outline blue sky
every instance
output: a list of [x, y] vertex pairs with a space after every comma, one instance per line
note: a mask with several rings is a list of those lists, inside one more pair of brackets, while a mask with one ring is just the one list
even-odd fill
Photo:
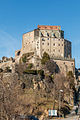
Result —
[[22, 34], [26, 32], [31, 30], [36, 29], [38, 24], [43, 25], [60, 25], [65, 32], [65, 38], [71, 41], [72, 43], [72, 55], [74, 59], [75, 57], [76, 63], [76, 67], [80, 67], [80, 29], [80, 0], [0, 0], [0, 58], [3, 56], [9, 56], [7, 57], [14, 56], [15, 54], [15, 50], [19, 49], [21, 48], [22, 40]]

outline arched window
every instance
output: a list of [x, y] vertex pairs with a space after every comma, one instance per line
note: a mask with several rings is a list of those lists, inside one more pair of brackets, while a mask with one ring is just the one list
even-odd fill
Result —
[[49, 37], [49, 33], [47, 33], [48, 38]]

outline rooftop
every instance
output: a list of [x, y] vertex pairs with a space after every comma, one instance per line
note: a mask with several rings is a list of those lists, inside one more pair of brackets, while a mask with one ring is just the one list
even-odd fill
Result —
[[55, 26], [43, 25], [38, 25], [38, 29], [40, 29], [45, 30], [43, 29], [52, 30], [61, 30], [61, 26]]

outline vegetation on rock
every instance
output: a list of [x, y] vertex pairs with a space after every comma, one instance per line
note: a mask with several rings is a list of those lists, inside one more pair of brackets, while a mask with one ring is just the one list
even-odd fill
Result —
[[26, 56], [22, 57], [22, 62], [25, 63], [26, 63]]
[[43, 56], [41, 60], [41, 64], [45, 64], [49, 59], [50, 61], [50, 55], [49, 57], [48, 53], [44, 52], [43, 55]]
[[[8, 73], [10, 72], [10, 68], [8, 66], [6, 69], [7, 74], [4, 74], [4, 73], [1, 68], [0, 77], [0, 103], [2, 112], [0, 115], [1, 120], [4, 119], [4, 120], [9, 119], [11, 119], [12, 116], [16, 115], [16, 116], [21, 114], [34, 115], [38, 116], [39, 118], [43, 115], [48, 116], [47, 111], [48, 113], [48, 109], [57, 109], [59, 112], [59, 95], [61, 94], [60, 98], [61, 100], [61, 114], [66, 114], [70, 111], [70, 108], [69, 103], [73, 105], [73, 96], [74, 88], [73, 90], [74, 84], [74, 78], [72, 73], [70, 72], [69, 71], [66, 78], [62, 73], [61, 75], [58, 65], [53, 61], [52, 61], [47, 53], [44, 53], [42, 60], [41, 59], [42, 67], [38, 70], [34, 69], [34, 65], [31, 63], [29, 63], [23, 62], [19, 64], [15, 64], [15, 73]], [[62, 94], [61, 92], [60, 94], [60, 90], [63, 90]], [[64, 108], [66, 112], [67, 113], [64, 113]], [[23, 61], [25, 61], [24, 59]], [[29, 57], [29, 54], [28, 55]], [[47, 72], [48, 71], [50, 72]]]
[[52, 60], [48, 60], [45, 64], [46, 67], [52, 75], [54, 73], [59, 73], [60, 70], [59, 69], [58, 65]]
[[20, 64], [28, 62], [28, 58], [34, 55], [34, 52], [29, 52], [31, 53], [27, 53], [23, 54], [19, 61]]
[[29, 63], [27, 68], [30, 69], [34, 66], [33, 65], [32, 63]]

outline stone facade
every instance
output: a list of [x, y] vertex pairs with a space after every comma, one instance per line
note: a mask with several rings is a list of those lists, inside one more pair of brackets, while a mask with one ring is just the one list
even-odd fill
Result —
[[69, 73], [67, 72], [72, 71], [75, 75], [75, 60], [73, 59], [54, 59], [54, 60], [59, 67], [60, 71], [64, 74], [66, 75], [66, 73]]
[[[64, 38], [64, 31], [62, 31], [60, 26], [52, 26], [38, 25], [38, 28], [33, 30], [33, 31], [25, 33], [26, 34], [23, 34], [22, 46], [21, 50], [16, 51], [15, 55], [18, 60], [19, 56], [22, 57], [20, 56], [26, 53], [33, 52], [34, 52], [34, 56], [36, 56], [40, 58], [42, 58], [44, 52], [47, 52], [51, 58], [53, 58], [60, 67], [61, 65], [62, 69], [64, 69], [64, 67], [66, 72], [70, 70], [70, 71], [74, 71], [75, 65], [75, 61], [73, 60], [72, 59], [71, 46], [71, 42], [65, 39]], [[64, 63], [66, 64], [63, 64]]]
[[64, 31], [61, 30], [60, 26], [39, 26], [38, 24], [38, 28], [30, 32], [23, 34], [22, 46], [21, 50], [21, 54], [27, 53], [29, 52], [33, 52], [38, 56], [41, 58], [44, 52], [47, 52], [51, 57], [66, 58], [71, 58], [71, 42], [67, 40], [64, 39]]
[[32, 52], [34, 52], [34, 31], [30, 31], [32, 32], [25, 33], [23, 36], [22, 45], [22, 49], [21, 50], [22, 54]]

